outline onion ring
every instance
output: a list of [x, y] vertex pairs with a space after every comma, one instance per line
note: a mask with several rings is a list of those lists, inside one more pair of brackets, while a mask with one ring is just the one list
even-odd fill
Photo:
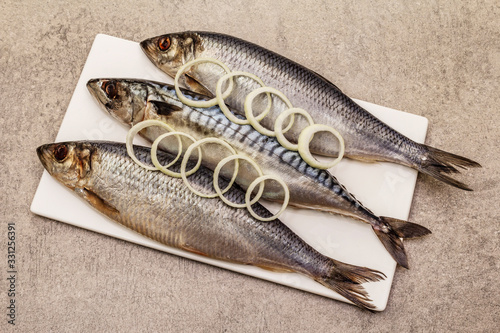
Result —
[[[151, 149], [151, 159], [156, 168], [169, 176], [177, 178], [181, 178], [182, 176], [180, 172], [174, 172], [166, 169], [175, 163], [179, 158], [182, 151], [182, 144], [179, 150], [177, 157], [173, 161], [168, 164], [164, 166], [160, 163], [157, 157], [157, 148], [160, 142], [165, 138], [169, 136], [174, 135], [178, 138], [179, 135], [184, 136], [188, 138], [194, 142], [196, 142], [196, 139], [186, 133], [177, 131], [165, 133], [157, 138], [153, 143]], [[199, 168], [202, 160], [202, 156], [201, 149], [198, 149], [199, 156], [197, 164], [190, 170], [186, 172], [186, 177], [196, 172]]]
[[[133, 147], [133, 140], [136, 134], [143, 129], [147, 127], [156, 126], [162, 127], [172, 133], [175, 130], [167, 124], [156, 120], [146, 120], [141, 122], [140, 122], [133, 126], [128, 132], [126, 138], [126, 145], [127, 151], [132, 160], [142, 167], [148, 170], [152, 171], [157, 170], [157, 168], [145, 164], [138, 160], [134, 152]], [[182, 149], [182, 143], [179, 137], [177, 137], [179, 145], [179, 151], [178, 155], [175, 160], [179, 159]]]
[[[242, 204], [237, 204], [230, 201], [224, 197], [222, 192], [218, 184], [218, 180], [220, 171], [224, 165], [231, 161], [235, 159], [242, 159], [250, 163], [255, 169], [259, 175], [259, 176], [263, 176], [262, 170], [260, 168], [253, 159], [246, 156], [239, 154], [231, 155], [223, 159], [219, 162], [214, 170], [214, 181], [213, 185], [215, 190], [218, 194], [221, 200], [225, 202], [229, 206], [237, 208], [242, 208], [246, 207], [246, 203]], [[264, 187], [262, 183], [257, 194], [250, 204], [254, 204], [259, 200], [262, 195]]]
[[[327, 169], [332, 167], [339, 163], [343, 157], [345, 150], [345, 144], [343, 139], [339, 132], [333, 128], [329, 126], [321, 124], [315, 124], [307, 127], [303, 130], [299, 136], [298, 143], [299, 148], [298, 151], [301, 156], [310, 166], [321, 169]], [[339, 148], [339, 153], [336, 159], [330, 162], [326, 163], [322, 163], [316, 160], [311, 154], [309, 149], [309, 145], [315, 133], [320, 131], [322, 132], [324, 131], [329, 132], [336, 136], [339, 142], [340, 150]]]
[[[181, 102], [189, 106], [206, 108], [211, 107], [217, 105], [217, 101], [215, 97], [207, 101], [194, 101], [189, 99], [181, 92], [178, 81], [180, 77], [188, 67], [190, 67], [195, 64], [208, 62], [218, 65], [224, 69], [226, 73], [231, 73], [230, 69], [223, 63], [215, 59], [209, 58], [198, 58], [193, 60], [186, 63], [179, 68], [174, 79], [174, 86], [177, 96]], [[228, 88], [224, 93], [225, 98], [230, 94], [233, 88], [233, 80], [231, 80]]]
[[[237, 124], [242, 125], [246, 125], [251, 123], [245, 119], [240, 119], [234, 116], [225, 103], [224, 99], [228, 97], [223, 95], [221, 91], [222, 89], [222, 84], [227, 80], [235, 76], [245, 76], [252, 79], [258, 83], [263, 87], [265, 86], [262, 80], [255, 75], [247, 72], [234, 71], [224, 75], [218, 80], [215, 93], [217, 102], [220, 108], [226, 117], [231, 121]], [[272, 105], [272, 99], [269, 93], [267, 93], [268, 97], [268, 105], [265, 111], [255, 118], [259, 121], [263, 119], [267, 115], [271, 109]]]
[[[194, 189], [190, 183], [188, 182], [185, 170], [186, 170], [187, 162], [193, 150], [203, 144], [208, 143], [215, 143], [220, 144], [230, 150], [233, 155], [237, 154], [233, 147], [226, 142], [220, 139], [216, 138], [206, 138], [199, 140], [189, 146], [186, 151], [182, 160], [180, 172], [183, 180], [187, 187], [196, 194], [201, 197], [208, 198], [214, 198], [218, 196], [218, 193], [210, 194], [205, 194]], [[238, 164], [236, 164], [232, 179], [226, 188], [221, 192], [223, 193], [227, 192], [235, 181], [238, 171]]]
[[[288, 187], [283, 180], [273, 175], [265, 175], [257, 178], [250, 184], [247, 190], [245, 197], [245, 203], [248, 210], [253, 217], [261, 221], [267, 222], [275, 219], [279, 217], [283, 212], [288, 205], [290, 195]], [[274, 215], [270, 217], [266, 218], [261, 217], [257, 215], [251, 206], [251, 199], [250, 201], [251, 194], [257, 184], [268, 179], [272, 179], [278, 182], [283, 187], [285, 194], [281, 209]]]
[[283, 133], [284, 133], [282, 127], [283, 123], [286, 118], [292, 114], [301, 114], [306, 118], [310, 125], [315, 124], [312, 118], [306, 110], [299, 108], [290, 108], [280, 114], [276, 119], [274, 128], [278, 142], [284, 147], [290, 150], [295, 151], [299, 150], [298, 144], [293, 144], [286, 139]]
[[[245, 99], [244, 108], [245, 113], [246, 117], [249, 122], [254, 128], [256, 130], [262, 134], [272, 137], [276, 136], [275, 132], [267, 129], [260, 124], [257, 119], [253, 114], [252, 103], [256, 96], [263, 93], [270, 93], [275, 95], [282, 99], [289, 108], [294, 108], [289, 100], [283, 93], [276, 89], [267, 86], [265, 87], [257, 88], [248, 94]], [[286, 132], [293, 124], [293, 118], [289, 125], [284, 131]]]

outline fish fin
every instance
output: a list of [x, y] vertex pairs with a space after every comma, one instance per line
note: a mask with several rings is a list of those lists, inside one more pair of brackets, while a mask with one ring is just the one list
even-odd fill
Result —
[[381, 217], [382, 220], [391, 226], [391, 227], [396, 233], [399, 237], [405, 239], [409, 239], [423, 236], [433, 233], [428, 229], [418, 224], [397, 219], [389, 217]]
[[284, 273], [288, 273], [295, 272], [294, 270], [281, 268], [274, 267], [265, 265], [266, 264], [260, 264], [256, 265], [253, 265], [262, 269], [273, 272]]
[[183, 110], [182, 106], [173, 104], [174, 103], [169, 103], [162, 101], [152, 100], [148, 100], [148, 104], [154, 106], [156, 111], [158, 115], [169, 116], [174, 112], [181, 111]]
[[121, 213], [114, 207], [108, 203], [98, 195], [92, 191], [88, 189], [84, 188], [76, 189], [77, 193], [83, 197], [90, 205], [102, 213], [112, 218], [117, 218], [115, 217]]
[[314, 75], [315, 74], [323, 80], [329, 84], [334, 87], [339, 91], [337, 92], [342, 92], [339, 87], [334, 84], [329, 80], [322, 75], [317, 72], [313, 71]]
[[364, 288], [359, 284], [366, 282], [373, 282], [382, 280], [386, 278], [385, 274], [381, 272], [364, 267], [356, 266], [333, 260], [332, 259], [333, 264], [332, 267], [326, 276], [316, 277], [315, 280], [328, 288], [333, 290], [359, 307], [370, 310], [374, 310], [376, 308], [371, 304], [372, 300], [368, 296]]
[[380, 221], [388, 228], [382, 228], [372, 227], [375, 233], [386, 249], [398, 264], [405, 268], [409, 269], [407, 257], [401, 238], [413, 238], [422, 236], [432, 233], [429, 229], [415, 223], [388, 217], [380, 217]]
[[457, 173], [460, 171], [456, 168], [467, 169], [471, 167], [482, 167], [479, 163], [467, 158], [440, 150], [429, 146], [423, 145], [423, 146], [426, 151], [425, 159], [421, 164], [417, 166], [418, 170], [448, 184], [467, 191], [472, 191], [472, 189], [467, 185], [455, 179], [446, 174]]
[[373, 229], [375, 233], [386, 249], [396, 262], [401, 266], [408, 269], [409, 268], [407, 256], [404, 247], [403, 243], [398, 234], [394, 230], [390, 229], [389, 231], [385, 232], [374, 227]]
[[214, 97], [212, 93], [202, 84], [191, 75], [187, 73], [184, 75], [185, 79], [185, 83], [190, 89], [191, 90], [195, 92], [205, 96]]
[[[181, 91], [184, 95], [192, 97], [195, 99], [200, 100], [209, 100], [213, 98], [214, 96], [213, 94], [209, 92], [204, 94], [200, 92], [197, 92], [181, 87], [180, 88]], [[162, 84], [164, 83], [159, 83]]]
[[181, 244], [180, 247], [181, 249], [186, 251], [192, 253], [203, 256], [208, 257], [212, 257], [207, 254], [197, 249], [185, 244]]

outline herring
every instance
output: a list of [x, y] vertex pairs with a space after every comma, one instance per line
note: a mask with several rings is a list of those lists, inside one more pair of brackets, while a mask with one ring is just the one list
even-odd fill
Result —
[[[328, 288], [333, 290], [360, 307], [372, 310], [374, 307], [361, 283], [383, 280], [386, 276], [378, 271], [341, 262], [325, 256], [311, 247], [278, 220], [263, 223], [250, 216], [246, 210], [231, 208], [218, 199], [208, 199], [197, 196], [188, 189], [181, 179], [170, 177], [162, 173], [143, 169], [128, 156], [125, 143], [79, 141], [47, 144], [37, 148], [38, 157], [49, 174], [100, 212], [122, 225], [145, 236], [168, 246], [216, 259], [239, 264], [250, 265], [277, 272], [295, 272], [308, 276]], [[189, 179], [198, 190], [207, 191], [211, 188], [212, 172], [203, 167]], [[144, 163], [151, 164], [149, 147], [134, 147], [137, 157]], [[244, 192], [234, 186], [227, 194], [234, 202], [244, 202]], [[272, 215], [263, 206], [256, 204], [255, 210], [262, 215]], [[160, 152], [159, 159], [163, 162], [173, 160], [171, 155]]]
[[[240, 153], [254, 159], [265, 174], [270, 174], [280, 177], [287, 184], [290, 194], [290, 205], [351, 217], [369, 224], [396, 262], [402, 266], [408, 268], [408, 261], [401, 238], [411, 238], [425, 235], [431, 233], [428, 229], [417, 224], [386, 217], [377, 216], [364, 206], [326, 170], [317, 169], [307, 165], [298, 152], [290, 151], [280, 145], [276, 139], [261, 134], [248, 125], [239, 125], [229, 121], [218, 106], [207, 108], [196, 108], [185, 105], [179, 101], [173, 86], [150, 81], [135, 79], [92, 79], [87, 84], [88, 89], [103, 109], [120, 122], [129, 127], [145, 120], [155, 119], [166, 123], [176, 130], [189, 134], [198, 140], [208, 137], [216, 137], [225, 141]], [[218, 146], [204, 146], [202, 164], [213, 171], [225, 152]], [[269, 182], [262, 198], [273, 201], [279, 201], [283, 196], [281, 185]], [[251, 182], [255, 179], [255, 174], [247, 170], [238, 172], [236, 183], [246, 190]], [[164, 132], [157, 127], [149, 127], [139, 133], [152, 142]], [[159, 148], [177, 155], [177, 144], [162, 143]], [[183, 90], [187, 97], [196, 100], [205, 100], [206, 96]], [[232, 170], [223, 170], [222, 175], [227, 179], [231, 178]], [[191, 142], [186, 142], [183, 146], [185, 150]]]
[[[281, 91], [288, 97], [294, 106], [306, 109], [310, 114], [316, 123], [328, 125], [338, 130], [345, 140], [345, 156], [354, 159], [366, 161], [385, 161], [401, 164], [415, 169], [456, 187], [466, 190], [472, 190], [469, 186], [449, 176], [459, 172], [459, 168], [480, 167], [478, 163], [467, 158], [446, 152], [414, 141], [398, 132], [384, 123], [357, 104], [327, 79], [303, 66], [276, 53], [244, 40], [223, 34], [207, 32], [193, 32], [189, 31], [162, 35], [144, 40], [140, 44], [147, 56], [156, 66], [173, 78], [181, 66], [190, 61], [201, 57], [214, 58], [224, 63], [232, 70], [245, 71], [256, 75], [263, 80], [265, 84]], [[194, 91], [214, 95], [217, 81], [226, 72], [218, 66], [210, 63], [202, 63], [194, 66], [180, 77], [180, 82]], [[243, 115], [245, 96], [252, 90], [258, 87], [252, 80], [239, 76], [236, 80], [236, 87], [226, 101], [233, 107], [233, 111]], [[338, 145], [327, 133], [318, 133], [310, 144], [311, 152], [327, 156], [338, 156]], [[272, 116], [264, 118], [261, 125], [272, 129], [276, 116], [285, 109], [285, 105], [279, 98], [274, 98]], [[296, 142], [300, 130], [307, 123], [301, 118], [297, 123], [285, 136], [289, 141]], [[260, 104], [267, 103], [265, 96], [261, 95]]]

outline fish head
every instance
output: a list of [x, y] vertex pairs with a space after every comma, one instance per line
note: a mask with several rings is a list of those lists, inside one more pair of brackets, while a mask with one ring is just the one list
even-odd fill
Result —
[[147, 103], [148, 93], [147, 85], [143, 82], [123, 79], [92, 79], [87, 82], [87, 87], [91, 94], [103, 109], [107, 112], [114, 118], [125, 125], [132, 126], [143, 119], [144, 115], [144, 109]]
[[[174, 78], [181, 66], [201, 56], [204, 50], [202, 37], [195, 32], [184, 32], [163, 35], [144, 40], [139, 44], [147, 56], [157, 67], [170, 76]], [[193, 91], [209, 96], [214, 95], [200, 81], [193, 68], [187, 70], [179, 78], [179, 83]]]
[[92, 162], [91, 161], [94, 150], [91, 145], [81, 142], [64, 142], [62, 143], [53, 143], [43, 145], [37, 148], [37, 154], [42, 164], [48, 173], [64, 185], [72, 189], [83, 188], [88, 184], [90, 178]]
[[165, 34], [141, 41], [140, 46], [150, 60], [158, 67], [169, 75], [174, 77], [181, 66], [195, 58], [197, 53], [201, 47], [201, 39], [195, 32], [184, 32], [180, 33]]

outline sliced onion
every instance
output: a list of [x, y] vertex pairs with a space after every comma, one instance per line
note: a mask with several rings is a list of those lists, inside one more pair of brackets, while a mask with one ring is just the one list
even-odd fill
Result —
[[[182, 178], [185, 184], [192, 192], [201, 197], [208, 198], [214, 198], [218, 196], [228, 205], [237, 208], [242, 208], [246, 207], [254, 218], [261, 221], [270, 221], [278, 217], [284, 210], [288, 204], [289, 200], [289, 192], [288, 188], [284, 182], [276, 176], [268, 175], [264, 175], [261, 169], [253, 159], [244, 155], [237, 154], [233, 147], [226, 142], [218, 138], [206, 138], [198, 141], [193, 137], [188, 134], [176, 131], [166, 123], [158, 120], [146, 120], [135, 125], [128, 131], [126, 141], [127, 151], [130, 157], [139, 165], [148, 170], [154, 171], [159, 170], [171, 177]], [[206, 143], [215, 143], [220, 144], [228, 149], [233, 154], [219, 161], [214, 171], [213, 177], [213, 184], [216, 194], [208, 194], [202, 193], [194, 189], [186, 178], [196, 172], [200, 167], [202, 160], [202, 153], [200, 146]], [[259, 177], [252, 182], [246, 192], [244, 204], [237, 204], [230, 201], [223, 196], [233, 185], [239, 170], [239, 163], [236, 161], [232, 178], [227, 186], [224, 190], [220, 189], [218, 182], [220, 171], [224, 165], [233, 160], [242, 159], [250, 163], [258, 173]], [[265, 186], [263, 182], [268, 179], [273, 179], [279, 182], [283, 186], [285, 194], [285, 198], [281, 209], [275, 216], [268, 218], [264, 218], [257, 215], [250, 206], [254, 204], [261, 198]], [[154, 167], [145, 164], [138, 160], [134, 153], [132, 144], [135, 136], [141, 130], [151, 126], [159, 126], [169, 131], [161, 135], [153, 142], [151, 150], [151, 157]], [[159, 143], [168, 136], [175, 136], [178, 140], [178, 153], [174, 160], [165, 166], [161, 165], [158, 159], [157, 153]], [[168, 170], [167, 168], [177, 162], [182, 152], [182, 146], [181, 135], [186, 137], [194, 142], [187, 149], [182, 160], [180, 172], [178, 173]], [[193, 169], [186, 171], [187, 163], [194, 149], [198, 149], [198, 161], [196, 165]], [[259, 189], [254, 199], [250, 200], [253, 189], [259, 184]]]
[[284, 147], [290, 150], [295, 151], [299, 149], [297, 144], [293, 144], [286, 139], [283, 133], [283, 123], [285, 119], [289, 116], [293, 114], [301, 114], [306, 118], [310, 125], [315, 124], [312, 118], [306, 110], [299, 108], [290, 108], [280, 114], [276, 119], [274, 128], [278, 142]]
[[[290, 195], [288, 187], [281, 178], [279, 178], [273, 175], [264, 175], [255, 179], [249, 186], [246, 193], [245, 198], [245, 203], [248, 210], [253, 217], [261, 221], [267, 222], [273, 220], [277, 218], [281, 215], [288, 205]], [[285, 194], [281, 209], [274, 215], [268, 218], [264, 218], [256, 214], [252, 207], [251, 208], [252, 203], [251, 199], [251, 194], [258, 183], [260, 183], [268, 179], [272, 179], [277, 181], [283, 187]]]
[[[216, 86], [216, 99], [219, 106], [222, 111], [229, 120], [237, 124], [243, 125], [250, 124], [248, 120], [236, 118], [227, 106], [224, 101], [229, 95], [222, 94], [222, 85], [226, 80], [231, 79], [235, 76], [243, 76], [248, 77], [259, 83], [263, 88], [265, 85], [262, 80], [255, 75], [247, 72], [238, 71], [234, 71], [226, 74], [219, 79]], [[267, 93], [268, 97], [268, 104], [266, 110], [256, 117], [258, 121], [262, 120], [269, 112], [272, 106], [272, 99], [269, 93]], [[230, 90], [227, 88], [226, 92]]]
[[[235, 154], [237, 155], [232, 155], [225, 158], [220, 161], [217, 165], [214, 171], [214, 180], [213, 182], [214, 188], [217, 193], [222, 201], [223, 201], [228, 205], [232, 207], [238, 208], [242, 208], [246, 207], [246, 204], [237, 204], [232, 202], [225, 198], [218, 184], [219, 175], [220, 171], [224, 165], [233, 160], [238, 159], [242, 159], [250, 163], [255, 169], [259, 175], [259, 177], [263, 175], [262, 171], [254, 160], [246, 156], [239, 154]], [[252, 205], [257, 202], [261, 198], [264, 188], [264, 184], [261, 184], [258, 192], [255, 197], [251, 202]]]
[[[133, 126], [128, 132], [126, 138], [126, 145], [127, 151], [132, 160], [142, 167], [148, 170], [152, 171], [157, 169], [156, 167], [147, 165], [138, 160], [134, 152], [133, 147], [133, 140], [136, 134], [143, 129], [149, 127], [154, 126], [158, 126], [163, 128], [171, 132], [175, 130], [167, 124], [163, 122], [156, 120], [146, 120], [141, 122], [140, 122]], [[182, 143], [179, 137], [177, 137], [179, 146], [179, 152], [176, 158], [177, 161], [181, 153]]]
[[[186, 69], [198, 63], [212, 63], [218, 65], [224, 69], [226, 73], [231, 73], [230, 69], [223, 63], [215, 59], [201, 57], [188, 62], [179, 68], [174, 79], [174, 86], [177, 95], [180, 101], [189, 106], [196, 107], [201, 107], [206, 108], [211, 107], [217, 105], [216, 97], [207, 101], [196, 101], [186, 98], [180, 89], [179, 84], [179, 80], [180, 76], [184, 73]], [[229, 86], [226, 91], [223, 95], [228, 97], [233, 88], [233, 82], [231, 79]]]
[[[261, 221], [270, 221], [277, 218], [284, 211], [288, 204], [290, 195], [287, 185], [278, 177], [271, 175], [263, 175], [258, 165], [249, 157], [237, 154], [233, 147], [226, 142], [218, 138], [207, 138], [197, 141], [192, 137], [184, 133], [178, 132], [166, 124], [158, 121], [147, 120], [134, 126], [127, 135], [127, 150], [132, 159], [141, 166], [149, 170], [160, 170], [168, 175], [175, 177], [181, 177], [188, 188], [199, 196], [207, 198], [214, 198], [218, 196], [229, 206], [241, 208], [246, 206], [252, 216]], [[188, 106], [205, 108], [214, 106], [218, 104], [222, 111], [230, 121], [242, 125], [250, 124], [261, 134], [276, 138], [281, 145], [289, 150], [298, 151], [300, 155], [310, 166], [321, 169], [331, 168], [343, 158], [345, 147], [344, 140], [338, 131], [328, 125], [315, 124], [312, 118], [304, 109], [294, 108], [288, 98], [279, 90], [265, 86], [261, 79], [250, 73], [237, 71], [233, 72], [223, 63], [215, 59], [209, 58], [199, 58], [188, 62], [179, 68], [174, 79], [175, 90], [180, 101]], [[205, 101], [196, 101], [186, 98], [182, 93], [179, 87], [179, 78], [188, 68], [198, 63], [213, 63], [223, 68], [226, 73], [217, 81], [215, 98]], [[200, 146], [205, 143], [218, 143], [230, 150], [232, 154], [219, 162], [214, 171], [213, 185], [216, 193], [212, 194], [207, 194], [196, 191], [188, 181], [186, 177], [197, 171], [201, 164], [202, 154]], [[264, 182], [269, 179], [277, 180], [284, 189], [285, 196], [280, 211], [272, 217], [264, 218], [257, 215], [253, 210], [251, 206], [259, 200], [265, 187]], [[262, 85], [248, 94], [245, 99], [244, 108], [246, 120], [239, 119], [233, 115], [223, 100], [231, 94], [234, 87], [233, 76], [247, 76]], [[151, 150], [154, 167], [143, 164], [135, 156], [132, 144], [133, 138], [141, 129], [153, 125], [163, 127], [171, 132], [162, 135], [155, 140]], [[260, 176], [250, 184], [245, 195], [245, 204], [234, 204], [224, 197], [224, 193], [230, 189], [237, 177], [239, 165], [238, 159], [243, 159], [250, 163], [257, 171]], [[336, 159], [327, 163], [322, 163], [316, 160], [310, 152], [309, 146], [314, 134], [321, 131], [333, 133], [339, 141], [339, 153]], [[160, 141], [170, 135], [175, 135], [179, 144], [179, 152], [176, 158], [166, 166], [162, 166], [157, 159], [157, 149]], [[277, 95], [289, 108], [280, 114], [275, 121], [273, 132], [258, 123], [271, 112], [272, 100], [271, 94]], [[286, 139], [284, 135], [293, 125], [296, 113], [305, 116], [309, 124], [299, 135], [298, 144], [293, 144]], [[220, 169], [231, 160], [236, 160], [232, 178], [225, 189], [221, 190], [218, 184]], [[182, 149], [181, 134], [189, 138], [194, 142], [187, 149], [182, 160], [180, 172], [176, 173], [166, 169], [179, 159]], [[268, 96], [268, 104], [266, 109], [257, 116], [254, 116], [252, 105], [255, 97], [264, 93]], [[187, 162], [194, 149], [198, 149], [198, 162], [194, 168], [186, 172]], [[252, 201], [251, 195], [256, 185], [260, 184], [259, 191]], [[222, 94], [222, 84], [230, 79], [229, 85]], [[283, 123], [290, 115], [291, 118], [287, 127], [283, 130]]]
[[[320, 124], [315, 124], [307, 127], [303, 130], [299, 136], [298, 143], [298, 151], [301, 156], [310, 166], [321, 169], [327, 169], [332, 167], [339, 163], [343, 157], [345, 150], [345, 144], [343, 138], [338, 131], [331, 127], [326, 125]], [[335, 160], [326, 163], [322, 163], [316, 160], [311, 154], [309, 147], [311, 140], [316, 132], [329, 132], [336, 136], [339, 142], [339, 152], [338, 156]]]
[[[283, 93], [276, 89], [267, 86], [265, 87], [257, 88], [248, 94], [245, 99], [244, 108], [245, 113], [246, 117], [249, 122], [254, 128], [256, 130], [262, 134], [272, 137], [276, 136], [275, 132], [267, 129], [261, 125], [253, 113], [252, 103], [255, 97], [263, 93], [270, 93], [275, 95], [282, 99], [289, 108], [294, 108], [289, 100]], [[289, 125], [284, 131], [286, 132], [293, 124], [293, 116], [292, 120]]]
[[[158, 137], [153, 143], [151, 149], [151, 158], [153, 163], [157, 169], [168, 175], [172, 177], [179, 178], [183, 177], [181, 173], [168, 170], [168, 167], [176, 163], [180, 156], [182, 151], [182, 143], [176, 158], [168, 164], [164, 166], [160, 163], [157, 157], [157, 149], [160, 142], [166, 137], [174, 135], [179, 139], [179, 136], [184, 136], [188, 138], [194, 142], [197, 140], [190, 135], [183, 132], [175, 131], [166, 133]], [[186, 177], [196, 172], [199, 168], [201, 164], [202, 160], [202, 156], [201, 149], [198, 149], [198, 153], [199, 155], [197, 164], [190, 170], [186, 172]]]
[[[183, 180], [187, 187], [196, 194], [201, 197], [208, 198], [214, 198], [218, 196], [218, 193], [210, 194], [206, 194], [196, 190], [192, 186], [187, 180], [186, 169], [187, 164], [188, 160], [191, 155], [193, 150], [203, 144], [208, 143], [215, 143], [220, 144], [230, 150], [233, 155], [237, 154], [233, 147], [226, 142], [220, 139], [216, 138], [205, 138], [197, 141], [188, 147], [184, 155], [183, 159], [181, 163], [181, 168], [180, 172]], [[232, 179], [228, 185], [223, 191], [223, 193], [227, 192], [233, 184], [236, 178], [238, 171], [238, 164], [236, 164]]]

